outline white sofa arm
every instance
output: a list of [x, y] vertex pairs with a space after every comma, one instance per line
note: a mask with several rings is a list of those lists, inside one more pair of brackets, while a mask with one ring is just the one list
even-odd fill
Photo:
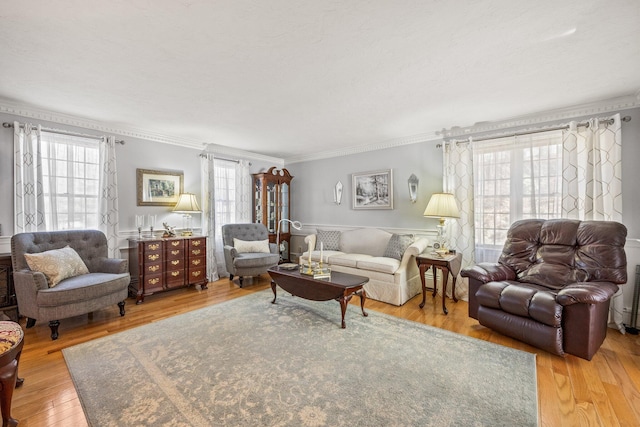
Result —
[[317, 235], [315, 234], [309, 234], [311, 235], [307, 235], [304, 239], [305, 245], [306, 243], [305, 249], [308, 249], [309, 244], [310, 245], [312, 249], [311, 248], [312, 251], [315, 250]]
[[422, 253], [427, 247], [429, 242], [427, 238], [419, 238], [407, 248], [403, 256], [401, 263], [405, 264], [409, 261], [411, 257], [415, 257]]

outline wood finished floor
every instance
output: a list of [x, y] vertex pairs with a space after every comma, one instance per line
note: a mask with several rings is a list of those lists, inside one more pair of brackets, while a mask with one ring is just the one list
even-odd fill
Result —
[[[572, 356], [560, 357], [549, 354], [491, 331], [467, 316], [467, 304], [463, 301], [456, 303], [448, 299], [449, 316], [442, 315], [441, 300], [428, 298], [423, 310], [417, 308], [422, 296], [416, 296], [401, 308], [368, 299], [366, 309], [381, 312], [529, 352], [537, 353], [537, 372], [539, 421], [541, 426], [640, 426], [640, 337], [620, 334], [611, 328], [601, 349], [590, 362]], [[247, 283], [243, 289], [225, 279], [210, 284], [208, 290], [182, 289], [148, 297], [141, 306], [128, 299], [126, 316], [120, 318], [117, 306], [94, 313], [93, 317], [81, 316], [61, 321], [60, 337], [56, 342], [49, 339], [50, 330], [45, 322], [25, 331], [25, 343], [20, 364], [20, 376], [26, 379], [23, 387], [15, 390], [11, 415], [20, 421], [19, 427], [38, 427], [43, 426], [78, 427], [87, 425], [80, 403], [61, 352], [63, 348], [224, 301], [243, 296], [269, 287], [269, 277], [263, 276]], [[323, 304], [334, 304], [339, 311], [337, 301]], [[359, 304], [358, 297], [351, 302]], [[25, 319], [19, 322], [25, 328]], [[117, 388], [117, 377], [113, 385]]]

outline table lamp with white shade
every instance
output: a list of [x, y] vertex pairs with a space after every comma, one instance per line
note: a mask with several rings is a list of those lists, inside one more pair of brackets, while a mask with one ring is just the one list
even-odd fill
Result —
[[453, 194], [449, 193], [434, 193], [431, 197], [427, 206], [423, 214], [424, 217], [439, 218], [437, 243], [436, 248], [437, 252], [448, 253], [448, 247], [444, 227], [446, 218], [460, 218], [458, 207]]
[[191, 193], [181, 193], [178, 202], [172, 210], [174, 212], [183, 214], [183, 230], [181, 234], [183, 236], [190, 236], [194, 234], [191, 227], [191, 213], [200, 213], [201, 210], [197, 201], [195, 194]]

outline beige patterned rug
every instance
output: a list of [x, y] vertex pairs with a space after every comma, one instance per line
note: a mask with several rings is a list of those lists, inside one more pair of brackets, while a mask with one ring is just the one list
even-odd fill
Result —
[[277, 304], [271, 304], [272, 292], [267, 290], [68, 348], [63, 352], [90, 425], [98, 427], [117, 426], [297, 426], [537, 426], [536, 368], [534, 355], [371, 311], [364, 318], [356, 306], [348, 306], [345, 329], [340, 329], [340, 308], [338, 302], [311, 302], [279, 292]]

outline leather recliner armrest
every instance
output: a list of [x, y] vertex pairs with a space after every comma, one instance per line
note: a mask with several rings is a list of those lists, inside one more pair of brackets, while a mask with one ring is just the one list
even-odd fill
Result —
[[566, 306], [580, 303], [589, 304], [600, 303], [605, 302], [611, 298], [618, 290], [618, 285], [608, 282], [578, 282], [566, 286], [557, 293], [556, 301], [561, 305]]
[[516, 276], [515, 272], [510, 268], [498, 263], [481, 263], [474, 266], [465, 268], [461, 272], [461, 276], [475, 279], [483, 283], [486, 283], [494, 281], [515, 280]]

